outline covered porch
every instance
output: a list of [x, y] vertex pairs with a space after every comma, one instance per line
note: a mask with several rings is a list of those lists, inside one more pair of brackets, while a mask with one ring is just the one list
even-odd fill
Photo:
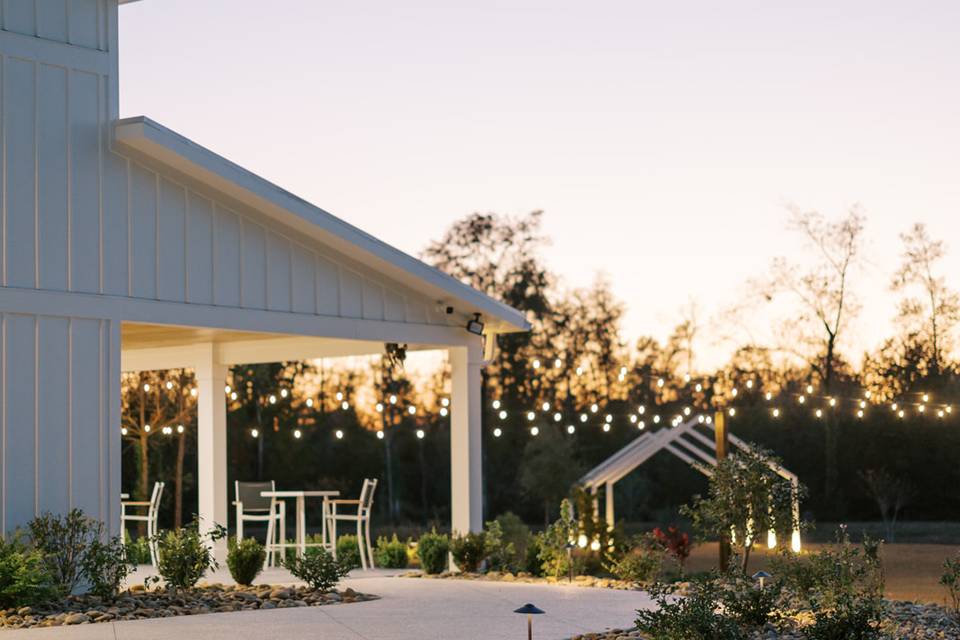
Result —
[[[483, 338], [458, 327], [378, 327], [377, 339], [365, 339], [219, 328], [128, 322], [121, 325], [121, 370], [125, 372], [183, 369], [192, 369], [196, 378], [198, 503], [194, 510], [203, 525], [227, 524], [232, 499], [227, 476], [228, 396], [225, 392], [230, 366], [383, 354], [386, 343], [406, 344], [408, 351], [442, 350], [447, 353], [450, 369], [450, 410], [451, 530], [462, 532], [482, 530], [481, 411], [481, 369], [484, 361]], [[216, 549], [219, 560], [225, 556], [224, 541]]]

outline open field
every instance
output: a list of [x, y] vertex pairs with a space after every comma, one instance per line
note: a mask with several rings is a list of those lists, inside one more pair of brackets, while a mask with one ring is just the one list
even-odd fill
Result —
[[[884, 545], [882, 555], [886, 581], [886, 596], [891, 599], [908, 600], [941, 604], [945, 604], [946, 592], [938, 583], [944, 559], [958, 553], [960, 546], [939, 544], [905, 544], [897, 543]], [[693, 572], [710, 570], [716, 566], [718, 552], [717, 543], [708, 543], [695, 547], [688, 562], [688, 571]], [[767, 550], [764, 548], [756, 550], [751, 559], [750, 572], [766, 567]], [[810, 551], [826, 546], [821, 544], [807, 544], [803, 550]]]

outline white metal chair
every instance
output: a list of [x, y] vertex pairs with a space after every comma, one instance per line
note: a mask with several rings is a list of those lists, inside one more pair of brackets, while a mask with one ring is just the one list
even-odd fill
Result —
[[285, 501], [274, 498], [261, 496], [261, 491], [275, 491], [275, 481], [253, 482], [247, 482], [235, 481], [236, 535], [237, 543], [244, 538], [244, 522], [267, 522], [267, 529], [265, 543], [267, 554], [267, 566], [273, 566], [275, 561], [275, 554], [278, 550], [282, 555], [285, 532]]
[[[121, 521], [124, 528], [128, 522], [146, 522], [147, 534], [151, 560], [151, 564], [156, 567], [158, 563], [158, 555], [156, 537], [158, 532], [157, 523], [159, 507], [165, 484], [164, 482], [155, 482], [149, 501], [121, 501]], [[133, 514], [127, 513], [129, 508], [146, 508], [146, 513]]]
[[[353, 500], [336, 499], [328, 501], [329, 509], [327, 516], [329, 524], [328, 528], [335, 557], [337, 540], [336, 525], [337, 521], [347, 521], [356, 522], [356, 532], [362, 569], [374, 568], [373, 553], [370, 534], [370, 524], [374, 494], [378, 483], [378, 479], [364, 479], [359, 499]], [[356, 512], [344, 513], [338, 512], [338, 506], [356, 506]]]

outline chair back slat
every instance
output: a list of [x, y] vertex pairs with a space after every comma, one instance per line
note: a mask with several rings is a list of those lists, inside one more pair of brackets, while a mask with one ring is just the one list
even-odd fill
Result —
[[368, 510], [372, 507], [374, 494], [378, 483], [378, 479], [365, 479], [362, 488], [360, 498], [361, 507]]
[[150, 509], [151, 514], [156, 512], [159, 508], [165, 484], [164, 482], [155, 482], [153, 488], [150, 500], [149, 511]]
[[271, 508], [273, 498], [260, 496], [261, 492], [274, 490], [274, 481], [252, 482], [247, 482], [235, 481], [236, 500], [242, 503], [244, 512], [269, 512]]

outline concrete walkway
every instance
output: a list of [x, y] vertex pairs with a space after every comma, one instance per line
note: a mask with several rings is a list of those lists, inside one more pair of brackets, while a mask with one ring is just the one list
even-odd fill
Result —
[[[651, 606], [649, 598], [643, 593], [578, 587], [473, 581], [400, 578], [383, 571], [354, 571], [341, 586], [382, 596], [376, 601], [323, 607], [249, 611], [16, 631], [0, 632], [0, 637], [35, 639], [54, 638], [68, 640], [154, 640], [167, 639], [234, 640], [282, 638], [286, 640], [405, 640], [409, 639], [450, 640], [519, 640], [526, 637], [526, 616], [512, 614], [513, 609], [531, 601], [547, 613], [534, 618], [534, 637], [543, 640], [555, 640], [584, 632], [632, 626], [636, 608]], [[284, 570], [269, 569], [257, 581], [277, 584], [294, 582]], [[229, 581], [229, 577], [219, 572], [210, 581]]]

